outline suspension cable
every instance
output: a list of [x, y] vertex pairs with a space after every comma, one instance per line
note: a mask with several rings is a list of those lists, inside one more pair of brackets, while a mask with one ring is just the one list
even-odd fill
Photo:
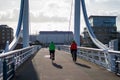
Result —
[[72, 1], [71, 4], [70, 12], [69, 23], [69, 27], [68, 25], [69, 29], [68, 29], [70, 32], [71, 22], [72, 17], [73, 5], [73, 0], [70, 1]]
[[69, 19], [68, 30], [68, 45], [70, 42], [70, 33], [69, 33], [71, 25], [72, 14], [73, 8], [73, 0], [71, 0], [71, 4], [70, 13]]

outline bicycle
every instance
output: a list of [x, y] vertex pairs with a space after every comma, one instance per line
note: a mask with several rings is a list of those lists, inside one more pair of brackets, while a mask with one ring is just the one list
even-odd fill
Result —
[[54, 56], [52, 52], [50, 55], [50, 59], [53, 61], [54, 60]]
[[53, 62], [55, 59], [55, 51], [50, 51], [50, 58]]

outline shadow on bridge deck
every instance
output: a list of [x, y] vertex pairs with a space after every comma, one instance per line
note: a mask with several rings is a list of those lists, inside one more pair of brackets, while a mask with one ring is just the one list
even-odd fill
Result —
[[13, 80], [39, 80], [37, 74], [37, 73], [34, 67], [32, 60], [36, 54], [32, 56], [24, 63], [18, 68], [15, 75], [15, 79]]
[[71, 57], [72, 56], [63, 51], [60, 51], [56, 50], [56, 57], [54, 62], [52, 64], [52, 62], [49, 58], [49, 52], [47, 48], [42, 48], [38, 53], [33, 56], [28, 60], [17, 70], [15, 80], [120, 80], [120, 77], [119, 77], [114, 74], [110, 72], [109, 72], [103, 68], [101, 67], [86, 61], [82, 60], [83, 59], [78, 59], [76, 64], [72, 61]]

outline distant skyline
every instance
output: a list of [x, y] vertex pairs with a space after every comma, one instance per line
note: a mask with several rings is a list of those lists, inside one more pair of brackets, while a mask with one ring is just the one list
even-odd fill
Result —
[[[70, 16], [71, 4], [72, 0], [40, 0], [29, 0], [30, 16], [30, 33], [33, 34], [38, 34], [39, 31], [50, 31], [54, 30], [63, 31], [69, 31], [69, 20]], [[117, 16], [116, 21], [117, 19], [117, 28], [120, 32], [120, 0], [85, 0], [86, 4], [86, 5], [88, 16], [93, 15], [98, 15]], [[19, 12], [20, 2], [22, 0], [0, 0], [0, 24], [6, 24], [11, 27], [15, 29], [14, 30], [16, 29], [19, 16]], [[74, 15], [74, 11], [72, 13], [72, 17], [70, 31], [73, 31], [74, 27], [73, 29], [74, 23], [73, 25]], [[83, 29], [86, 25], [84, 24], [84, 20], [82, 16], [81, 23], [81, 31], [82, 33]], [[74, 8], [72, 9], [74, 10]], [[74, 1], [76, 0], [73, 0]], [[82, 12], [81, 13], [82, 15]]]

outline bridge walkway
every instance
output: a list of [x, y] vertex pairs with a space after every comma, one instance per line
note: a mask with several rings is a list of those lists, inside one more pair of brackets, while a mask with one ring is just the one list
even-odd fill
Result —
[[76, 65], [72, 60], [71, 55], [66, 52], [62, 51], [56, 50], [56, 58], [54, 62], [53, 61], [53, 64], [49, 58], [49, 53], [48, 48], [43, 48], [39, 50], [38, 53], [33, 56], [27, 61], [16, 71], [16, 75], [15, 80], [120, 80], [120, 77], [116, 76], [115, 74], [110, 72], [99, 66], [87, 61], [80, 59], [78, 59]]

